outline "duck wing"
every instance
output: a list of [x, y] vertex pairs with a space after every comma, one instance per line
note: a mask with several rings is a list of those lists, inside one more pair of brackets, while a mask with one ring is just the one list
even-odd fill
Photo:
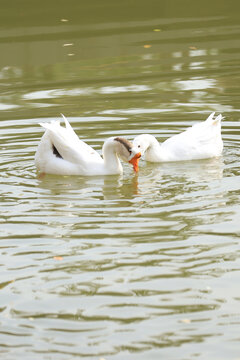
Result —
[[196, 157], [201, 158], [213, 154], [215, 157], [215, 153], [221, 153], [222, 149], [221, 129], [221, 125], [222, 115], [218, 115], [214, 120], [214, 112], [204, 121], [196, 124], [179, 134], [173, 136], [161, 144], [162, 148], [172, 152], [175, 156], [180, 158], [187, 159]]
[[62, 115], [65, 123], [65, 127], [61, 126], [59, 121], [55, 121], [48, 123], [40, 123], [40, 125], [46, 129], [51, 142], [53, 147], [53, 153], [59, 158], [61, 158], [71, 163], [78, 164], [88, 164], [91, 162], [103, 162], [102, 157], [94, 149], [78, 138], [67, 119]]
[[183, 136], [189, 143], [193, 143], [193, 142], [199, 147], [204, 147], [204, 146], [216, 144], [220, 139], [221, 141], [221, 126], [222, 114], [218, 115], [214, 120], [214, 113], [212, 113], [205, 121], [198, 123], [194, 125], [190, 128], [183, 132]]

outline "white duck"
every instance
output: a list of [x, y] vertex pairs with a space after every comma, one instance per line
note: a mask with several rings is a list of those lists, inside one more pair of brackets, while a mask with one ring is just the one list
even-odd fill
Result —
[[65, 127], [61, 126], [59, 121], [54, 121], [50, 123], [40, 123], [46, 130], [38, 146], [35, 156], [35, 162], [37, 169], [41, 174], [76, 175], [94, 176], [99, 175], [110, 175], [122, 173], [123, 169], [119, 157], [123, 160], [132, 164], [135, 171], [138, 172], [138, 162], [141, 155], [140, 152], [134, 152], [131, 142], [121, 137], [112, 137], [106, 140], [103, 146], [103, 158], [92, 148], [84, 142], [79, 139], [66, 118], [62, 115], [65, 122]]
[[143, 134], [136, 137], [133, 142], [136, 151], [139, 151], [142, 155], [145, 154], [145, 161], [158, 162], [179, 161], [201, 159], [216, 157], [221, 155], [223, 148], [223, 142], [221, 136], [221, 125], [222, 115], [220, 114], [214, 120], [214, 112], [204, 121], [196, 124], [179, 134], [173, 136], [160, 144], [153, 135]]

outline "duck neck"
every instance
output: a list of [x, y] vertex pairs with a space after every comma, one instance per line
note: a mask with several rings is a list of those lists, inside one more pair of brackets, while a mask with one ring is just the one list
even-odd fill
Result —
[[104, 144], [102, 149], [103, 155], [104, 165], [107, 170], [112, 174], [116, 173], [117, 174], [121, 173], [123, 171], [122, 166], [116, 151], [116, 144], [113, 139], [108, 139]]
[[145, 153], [145, 159], [148, 161], [156, 162], [159, 161], [159, 157], [161, 156], [161, 146], [155, 137], [151, 135], [147, 135], [147, 136], [146, 140], [148, 145], [146, 150]]

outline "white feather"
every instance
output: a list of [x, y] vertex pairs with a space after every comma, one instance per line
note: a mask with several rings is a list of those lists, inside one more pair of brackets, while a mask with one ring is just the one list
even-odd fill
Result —
[[[103, 148], [103, 159], [97, 151], [78, 138], [67, 119], [62, 115], [65, 123], [65, 127], [62, 127], [58, 121], [53, 121], [49, 123], [39, 123], [46, 130], [41, 139], [35, 155], [35, 163], [38, 170], [43, 173], [70, 175], [94, 175], [117, 174], [122, 173], [122, 166], [119, 160], [118, 155], [119, 143], [116, 143], [115, 139], [111, 138], [106, 141]], [[61, 157], [58, 156], [59, 153]]]
[[222, 115], [220, 114], [214, 119], [215, 113], [211, 113], [209, 117], [204, 121], [194, 125], [183, 132], [173, 136], [165, 141], [161, 144], [159, 144], [154, 136], [146, 134], [140, 135], [135, 138], [133, 142], [134, 146], [138, 147], [140, 151], [144, 154], [147, 161], [157, 162], [174, 161], [191, 160], [208, 158], [220, 156], [222, 152], [223, 146], [221, 135], [221, 125]]

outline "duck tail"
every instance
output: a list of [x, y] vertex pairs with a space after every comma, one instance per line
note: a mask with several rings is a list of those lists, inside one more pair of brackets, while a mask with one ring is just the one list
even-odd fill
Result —
[[72, 128], [69, 122], [63, 114], [61, 113], [62, 118], [64, 119], [64, 124], [65, 122], [66, 129], [71, 129], [72, 131]]
[[206, 120], [207, 123], [214, 125], [220, 124], [221, 122], [222, 119], [223, 121], [223, 116], [220, 114], [214, 119], [215, 112], [212, 112]]
[[52, 121], [48, 123], [46, 123], [40, 122], [39, 125], [46, 129], [53, 131], [57, 128], [59, 128], [60, 124], [60, 121], [58, 120], [54, 120], [56, 121]]
[[220, 124], [222, 119], [223, 119], [223, 117], [220, 113], [214, 120], [213, 123], [215, 125]]
[[[59, 129], [60, 125], [60, 120], [56, 120], [52, 121], [48, 123], [47, 122], [45, 123], [42, 122], [38, 124], [40, 125], [44, 128], [52, 131]], [[70, 124], [66, 118], [63, 114], [60, 115], [63, 117], [66, 129], [72, 131], [73, 131], [73, 130]]]
[[71, 125], [64, 115], [61, 113], [62, 118], [63, 117], [66, 129], [68, 134], [75, 137], [76, 139], [77, 137], [77, 136], [74, 131]]
[[216, 112], [212, 112], [206, 120], [206, 122], [207, 122], [211, 123], [214, 117], [215, 113]]

